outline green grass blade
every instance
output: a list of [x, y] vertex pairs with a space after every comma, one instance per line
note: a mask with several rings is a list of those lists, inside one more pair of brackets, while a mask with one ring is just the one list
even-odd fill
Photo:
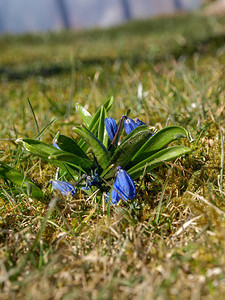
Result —
[[45, 126], [39, 133], [35, 138], [35, 139], [39, 139], [42, 135], [52, 124], [53, 123], [55, 122], [56, 118], [55, 118]]
[[132, 165], [134, 165], [147, 158], [156, 152], [164, 148], [170, 143], [175, 140], [179, 138], [187, 138], [188, 136], [188, 132], [183, 128], [179, 126], [169, 126], [164, 128], [153, 135], [140, 149], [132, 159]]
[[86, 127], [81, 125], [80, 127], [74, 127], [73, 129], [78, 135], [84, 139], [86, 143], [90, 146], [99, 164], [102, 168], [105, 168], [107, 165], [109, 158], [109, 152], [99, 139], [89, 131]]
[[34, 119], [37, 132], [38, 136], [40, 131], [39, 128], [39, 127], [34, 111], [32, 105], [28, 97], [27, 99], [28, 103], [32, 114]]
[[165, 192], [168, 182], [168, 176], [164, 184], [160, 198], [159, 204], [158, 205], [157, 212], [155, 220], [155, 223], [158, 225], [162, 211], [162, 204]]
[[183, 146], [173, 146], [175, 147], [170, 147], [159, 151], [146, 159], [143, 160], [129, 169], [127, 171], [134, 180], [136, 179], [143, 174], [143, 171], [146, 167], [146, 172], [148, 172], [153, 169], [157, 167], [164, 162], [173, 160], [181, 156], [191, 152], [191, 149], [187, 147]]
[[8, 180], [18, 187], [23, 189], [25, 193], [29, 196], [31, 196], [38, 199], [43, 197], [43, 193], [28, 177], [2, 162], [0, 162], [0, 178], [2, 178]]

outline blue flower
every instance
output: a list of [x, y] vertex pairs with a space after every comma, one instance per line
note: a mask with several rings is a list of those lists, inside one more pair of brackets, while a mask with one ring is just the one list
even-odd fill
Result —
[[143, 125], [147, 125], [145, 123], [141, 121], [137, 118], [136, 118], [134, 122], [134, 120], [130, 118], [126, 118], [124, 122], [124, 128], [127, 134], [128, 134], [133, 131], [133, 130], [139, 126]]
[[135, 121], [130, 118], [126, 118], [124, 122], [124, 128], [127, 134], [128, 134], [133, 131], [137, 126], [138, 128], [138, 125]]
[[117, 172], [115, 181], [113, 185], [112, 198], [112, 204], [117, 204], [121, 198], [123, 200], [128, 200], [128, 199], [132, 200], [135, 196], [136, 195], [134, 182], [129, 174], [119, 166], [117, 168]]
[[67, 196], [69, 192], [73, 197], [76, 192], [75, 188], [70, 184], [68, 182], [56, 180], [52, 180], [54, 181], [50, 181], [49, 184], [52, 184], [53, 189], [58, 190], [60, 191], [62, 195]]
[[106, 130], [108, 134], [110, 140], [112, 141], [117, 131], [117, 125], [115, 120], [111, 117], [107, 118], [105, 118], [105, 122]]

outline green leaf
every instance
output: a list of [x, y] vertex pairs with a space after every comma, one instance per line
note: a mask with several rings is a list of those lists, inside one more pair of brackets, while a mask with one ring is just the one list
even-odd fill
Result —
[[4, 178], [2, 179], [8, 180], [18, 187], [23, 189], [26, 194], [28, 194], [28, 196], [31, 196], [38, 199], [43, 197], [43, 192], [26, 176], [22, 173], [19, 172], [11, 167], [10, 167], [2, 162], [0, 162], [0, 178]]
[[191, 149], [187, 147], [183, 146], [173, 146], [175, 147], [170, 147], [159, 151], [146, 159], [143, 160], [129, 169], [127, 171], [134, 181], [136, 179], [143, 174], [144, 170], [147, 172], [157, 167], [161, 164], [166, 161], [170, 161], [175, 159], [192, 151], [191, 150]]
[[26, 139], [17, 139], [16, 142], [18, 144], [25, 148], [25, 150], [31, 153], [40, 157], [58, 167], [69, 174], [73, 178], [78, 178], [79, 174], [79, 173], [76, 168], [74, 168], [70, 167], [63, 162], [56, 160], [49, 160], [49, 156], [61, 154], [63, 153], [62, 151], [57, 149], [53, 146], [38, 140], [30, 139], [24, 138]]
[[82, 172], [85, 171], [90, 171], [92, 166], [93, 166], [93, 162], [87, 157], [87, 159], [76, 155], [68, 152], [62, 152], [62, 153], [54, 155], [48, 156], [49, 160], [60, 161], [60, 162], [69, 163], [81, 170]]
[[98, 132], [98, 136], [97, 136], [100, 141], [102, 142], [105, 147], [107, 147], [108, 143], [108, 136], [105, 125], [105, 118], [107, 117], [107, 113], [105, 108], [104, 107], [103, 105], [101, 108], [101, 109], [99, 121]]
[[77, 103], [76, 106], [77, 109], [84, 123], [87, 127], [88, 129], [91, 123], [93, 118], [92, 116], [81, 104]]
[[[104, 123], [104, 127], [103, 140], [103, 144], [107, 149], [109, 139], [108, 134]], [[106, 116], [107, 118], [107, 115]]]
[[91, 115], [82, 105], [77, 103], [77, 109], [82, 118], [82, 119], [84, 122], [84, 123], [89, 130], [93, 132], [93, 130], [97, 129], [98, 127], [100, 116], [101, 118], [102, 107], [104, 107], [105, 111], [108, 112], [114, 103], [114, 99], [113, 97], [109, 97], [105, 102], [97, 111], [93, 117]]
[[16, 140], [16, 143], [22, 146], [26, 150], [31, 153], [40, 157], [45, 157], [43, 158], [47, 159], [49, 155], [57, 154], [61, 153], [61, 150], [56, 149], [55, 147], [46, 143], [42, 142], [38, 140], [31, 139], [25, 138], [23, 139], [21, 138]]
[[147, 158], [156, 152], [164, 148], [171, 142], [179, 138], [187, 138], [188, 136], [188, 132], [183, 128], [179, 126], [168, 126], [157, 132], [144, 144], [132, 159], [132, 161], [131, 165], [134, 165], [143, 160]]
[[[97, 135], [99, 124], [101, 113], [102, 107], [104, 107], [107, 113], [109, 111], [112, 106], [114, 102], [114, 98], [112, 97], [110, 97], [97, 111], [93, 117], [91, 122], [88, 127], [88, 130], [92, 132], [95, 135]], [[86, 145], [81, 139], [78, 144], [82, 149], [84, 151], [88, 150], [87, 149]]]
[[112, 95], [111, 97], [108, 98], [103, 105], [106, 110], [107, 113], [111, 108], [114, 103], [114, 99]]
[[98, 128], [98, 133], [97, 137], [103, 144], [104, 130], [104, 122], [105, 114], [105, 110], [103, 106], [101, 106], [100, 111], [99, 121]]
[[51, 160], [48, 161], [48, 162], [58, 167], [59, 167], [60, 171], [59, 172], [59, 176], [65, 176], [67, 179], [68, 181], [71, 177], [73, 180], [73, 181], [77, 181], [80, 177], [81, 176], [81, 172], [83, 172], [84, 171], [80, 169], [82, 168], [75, 167], [70, 164], [71, 163], [67, 163]]
[[136, 128], [131, 132], [116, 150], [114, 154], [110, 160], [107, 167], [113, 164], [114, 164], [114, 167], [105, 175], [105, 179], [108, 179], [114, 176], [116, 171], [117, 166], [121, 166], [122, 168], [126, 168], [125, 167], [131, 159], [145, 142], [149, 139], [152, 134], [152, 130], [148, 128], [149, 127], [143, 125]]
[[99, 122], [101, 114], [102, 106], [105, 108], [106, 112], [108, 112], [112, 106], [114, 102], [114, 101], [113, 97], [110, 97], [97, 111], [93, 118], [91, 123], [88, 129], [93, 133], [96, 134], [99, 124]]
[[153, 132], [152, 129], [148, 129], [150, 128], [146, 125], [142, 125], [137, 127], [133, 130], [124, 138], [119, 147], [123, 145], [123, 144], [127, 142], [127, 140], [131, 138], [139, 132], [145, 131], [146, 130], [151, 133], [151, 136]]
[[87, 155], [84, 152], [78, 145], [76, 141], [75, 140], [64, 135], [58, 133], [55, 138], [55, 141], [56, 143], [62, 151], [64, 151], [72, 153], [78, 156], [82, 157], [86, 159], [88, 159]]
[[80, 127], [74, 127], [73, 129], [77, 134], [83, 138], [86, 143], [90, 146], [99, 164], [102, 168], [105, 168], [108, 162], [109, 158], [109, 153], [105, 146], [102, 143], [97, 137], [84, 126], [81, 125]]
[[114, 164], [111, 165], [110, 165], [105, 169], [104, 169], [101, 175], [102, 178], [104, 178], [107, 173], [114, 167]]

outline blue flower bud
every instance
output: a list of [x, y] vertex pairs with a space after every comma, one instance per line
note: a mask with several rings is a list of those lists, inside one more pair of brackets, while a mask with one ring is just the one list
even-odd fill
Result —
[[67, 196], [69, 192], [73, 197], [76, 192], [75, 188], [70, 184], [68, 182], [56, 180], [52, 180], [54, 181], [50, 181], [49, 184], [52, 184], [53, 189], [58, 190], [60, 191], [62, 195]]
[[115, 181], [113, 185], [112, 198], [112, 204], [114, 204], [118, 203], [120, 199], [124, 200], [128, 200], [128, 199], [132, 200], [135, 196], [136, 195], [134, 182], [129, 174], [119, 166], [117, 168], [117, 172]]
[[127, 118], [126, 120], [125, 118], [124, 124], [124, 128], [127, 134], [128, 134], [133, 131], [136, 127], [138, 127], [137, 123], [133, 120], [131, 118]]
[[124, 122], [124, 128], [127, 134], [128, 134], [133, 131], [133, 130], [139, 126], [143, 125], [147, 125], [145, 123], [141, 121], [137, 118], [136, 118], [134, 122], [134, 120], [130, 118], [126, 118], [126, 120]]
[[113, 118], [109, 117], [110, 118], [105, 118], [105, 122], [106, 130], [108, 134], [110, 140], [112, 141], [117, 131], [117, 126], [116, 122]]

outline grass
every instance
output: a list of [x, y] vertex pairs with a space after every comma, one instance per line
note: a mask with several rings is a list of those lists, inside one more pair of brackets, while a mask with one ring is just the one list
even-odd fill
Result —
[[[0, 299], [181, 299], [220, 299], [224, 297], [225, 263], [225, 227], [224, 176], [223, 172], [224, 158], [224, 73], [225, 57], [224, 30], [225, 22], [223, 18], [197, 15], [182, 15], [171, 18], [162, 18], [131, 23], [111, 29], [15, 36], [1, 36], [0, 41], [1, 106], [0, 115], [0, 160], [26, 173], [46, 193], [46, 197], [40, 201], [28, 198], [7, 187], [4, 182], [0, 182], [3, 195], [0, 201], [1, 222], [0, 241]], [[194, 140], [190, 145], [188, 141], [182, 141], [194, 150], [191, 154], [157, 169], [138, 182], [138, 192], [134, 203], [124, 203], [118, 207], [109, 209], [99, 204], [94, 194], [88, 199], [79, 192], [74, 199], [67, 199], [53, 194], [45, 188], [48, 181], [54, 177], [56, 169], [25, 153], [15, 145], [15, 139], [24, 136], [33, 138], [54, 118], [58, 119], [42, 134], [42, 140], [51, 143], [52, 137], [60, 129], [61, 133], [72, 136], [72, 125], [82, 122], [75, 110], [75, 103], [79, 102], [93, 112], [110, 96], [114, 96], [116, 101], [112, 116], [117, 119], [130, 108], [132, 117], [137, 117], [158, 129], [170, 124], [180, 125], [189, 130]], [[138, 98], [138, 89], [143, 91]]]

